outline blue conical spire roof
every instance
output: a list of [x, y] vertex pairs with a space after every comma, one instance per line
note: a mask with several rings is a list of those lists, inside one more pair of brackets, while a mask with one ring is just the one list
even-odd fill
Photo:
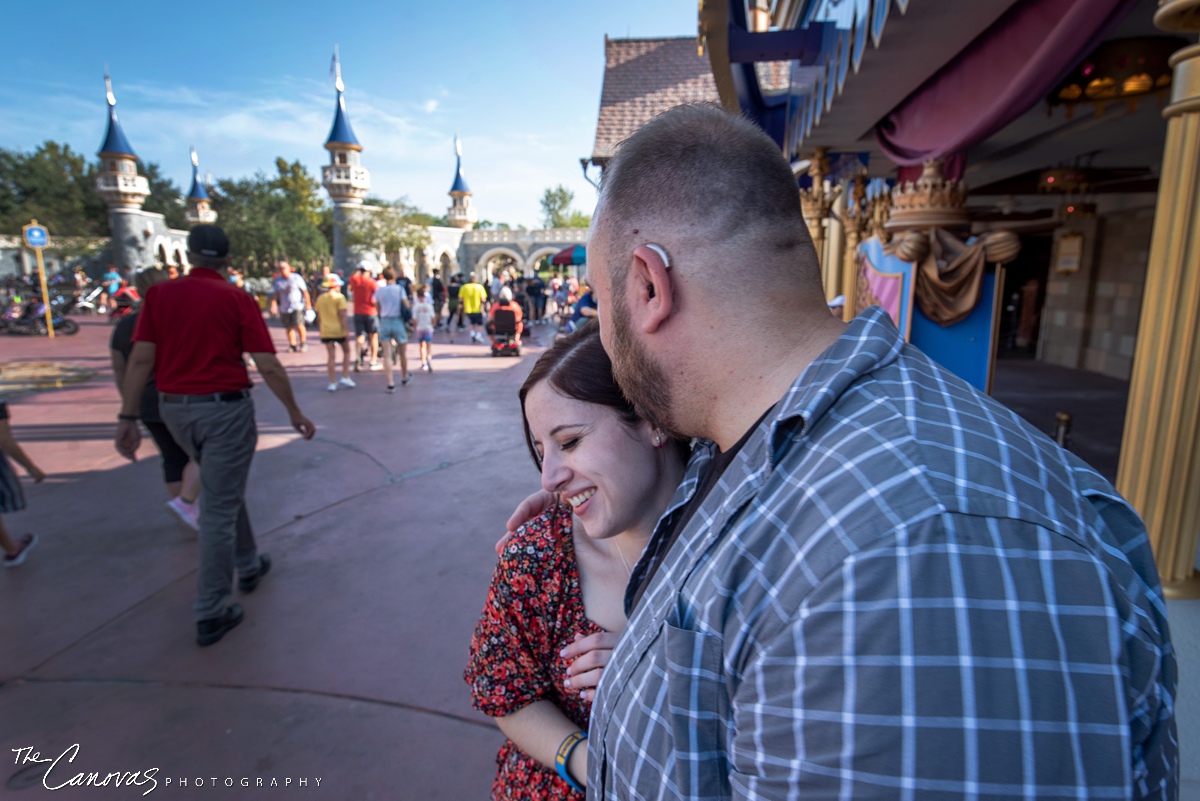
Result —
[[335, 116], [329, 136], [325, 144], [326, 149], [332, 149], [330, 145], [338, 145], [361, 150], [362, 148], [351, 126], [345, 106], [344, 93], [341, 87], [339, 77], [339, 87], [337, 93], [337, 100], [335, 108]]
[[210, 201], [211, 199], [203, 185], [199, 177], [198, 164], [198, 158], [194, 147], [191, 152], [191, 158], [193, 166], [192, 184], [189, 192], [187, 196], [187, 200], [204, 201]]
[[456, 147], [456, 170], [455, 179], [449, 193], [465, 193], [469, 194], [470, 190], [463, 174], [461, 159], [462, 155], [461, 144], [456, 135], [455, 143]]
[[121, 128], [115, 109], [115, 97], [112, 91], [111, 82], [107, 74], [105, 77], [109, 116], [106, 136], [98, 154], [124, 155], [136, 158], [136, 154], [133, 150]]

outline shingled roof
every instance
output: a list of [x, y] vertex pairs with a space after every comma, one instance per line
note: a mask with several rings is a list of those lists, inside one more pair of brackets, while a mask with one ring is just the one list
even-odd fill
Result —
[[700, 102], [718, 102], [718, 96], [708, 58], [698, 55], [695, 36], [643, 39], [605, 39], [606, 63], [592, 162], [603, 165], [613, 155], [617, 145], [654, 116], [680, 104]]

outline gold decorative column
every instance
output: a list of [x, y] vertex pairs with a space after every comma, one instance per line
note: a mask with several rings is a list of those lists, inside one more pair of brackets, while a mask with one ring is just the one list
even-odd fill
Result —
[[[1200, 580], [1194, 567], [1200, 530], [1200, 44], [1179, 50], [1170, 61], [1174, 72], [1170, 103], [1162, 112], [1168, 121], [1165, 148], [1117, 481], [1117, 489], [1132, 503], [1146, 522], [1166, 596], [1177, 598], [1200, 598]], [[1194, 33], [1200, 31], [1200, 0], [1160, 0], [1154, 23], [1163, 30]]]
[[869, 210], [866, 201], [866, 177], [862, 174], [854, 176], [847, 199], [844, 223], [845, 227], [845, 244], [840, 291], [847, 299], [843, 309], [843, 320], [848, 322], [855, 317], [855, 305], [854, 301], [857, 285], [858, 260], [857, 249], [868, 229], [870, 221]]
[[837, 192], [827, 185], [827, 177], [830, 171], [830, 165], [827, 154], [827, 148], [817, 147], [812, 157], [807, 172], [812, 182], [812, 186], [800, 190], [803, 215], [810, 232], [821, 268], [826, 298], [831, 299], [838, 295], [840, 282], [839, 265], [827, 264], [825, 221], [831, 211]]

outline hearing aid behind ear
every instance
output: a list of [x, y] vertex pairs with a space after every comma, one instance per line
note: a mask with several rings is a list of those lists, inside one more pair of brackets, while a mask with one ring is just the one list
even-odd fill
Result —
[[658, 254], [662, 260], [665, 268], [669, 269], [671, 265], [668, 257], [664, 249], [659, 245], [651, 243], [647, 243], [645, 247], [650, 248]]

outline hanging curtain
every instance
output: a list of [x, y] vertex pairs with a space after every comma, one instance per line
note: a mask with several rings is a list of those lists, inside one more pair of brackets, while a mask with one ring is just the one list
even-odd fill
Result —
[[883, 247], [883, 252], [915, 265], [913, 288], [914, 299], [926, 317], [943, 326], [952, 325], [966, 318], [979, 302], [986, 263], [1003, 264], [1015, 259], [1020, 250], [1020, 241], [1016, 234], [1002, 230], [986, 232], [968, 244], [944, 229], [933, 228], [928, 231], [907, 231]]
[[929, 159], [946, 157], [986, 139], [1038, 103], [1103, 39], [1107, 32], [1137, 4], [1138, 0], [1019, 0], [998, 20], [879, 123], [874, 132], [882, 150], [896, 165], [917, 166]]

